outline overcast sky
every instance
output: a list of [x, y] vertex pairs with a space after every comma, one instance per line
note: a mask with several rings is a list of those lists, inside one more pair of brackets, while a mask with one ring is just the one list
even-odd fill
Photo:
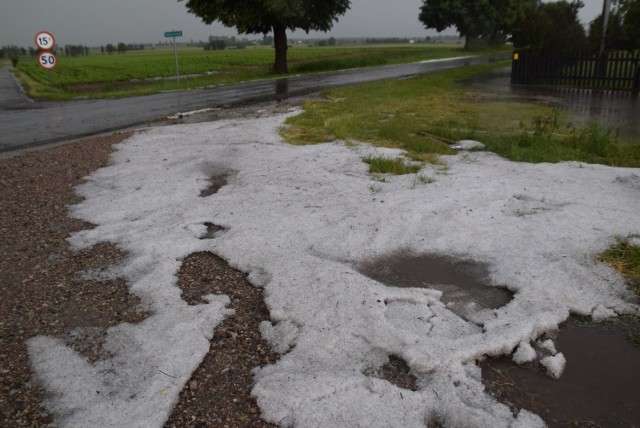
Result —
[[[110, 43], [152, 43], [163, 40], [163, 32], [174, 29], [183, 31], [182, 41], [207, 39], [209, 35], [236, 35], [235, 30], [225, 28], [216, 23], [210, 26], [203, 24], [200, 19], [188, 13], [184, 3], [171, 0], [1, 0], [0, 15], [0, 46], [15, 45], [26, 47], [34, 45], [34, 36], [39, 31], [48, 31], [54, 34], [57, 44], [78, 44], [94, 46]], [[423, 0], [352, 0], [350, 9], [339, 21], [328, 35], [311, 33], [310, 37], [424, 37], [436, 33], [426, 30], [418, 20], [419, 9]], [[583, 0], [586, 4], [581, 13], [581, 20], [589, 23], [602, 9], [602, 0]], [[309, 37], [303, 32], [297, 32], [291, 37]]]

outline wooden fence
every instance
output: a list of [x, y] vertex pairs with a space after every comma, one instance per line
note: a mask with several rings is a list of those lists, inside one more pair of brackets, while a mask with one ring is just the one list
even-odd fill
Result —
[[513, 52], [511, 83], [516, 84], [530, 84], [599, 89], [631, 91], [637, 95], [640, 88], [640, 52], [610, 52], [603, 55], [581, 55], [551, 54], [547, 53], [539, 54], [522, 50]]

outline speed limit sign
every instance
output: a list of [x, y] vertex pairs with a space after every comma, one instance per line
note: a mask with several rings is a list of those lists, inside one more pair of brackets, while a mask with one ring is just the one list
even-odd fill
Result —
[[57, 63], [57, 56], [52, 52], [46, 51], [40, 53], [38, 57], [38, 64], [43, 68], [47, 70], [51, 70], [56, 67]]
[[52, 34], [46, 31], [42, 31], [37, 33], [35, 37], [35, 42], [37, 47], [43, 50], [52, 50], [55, 45], [55, 39]]

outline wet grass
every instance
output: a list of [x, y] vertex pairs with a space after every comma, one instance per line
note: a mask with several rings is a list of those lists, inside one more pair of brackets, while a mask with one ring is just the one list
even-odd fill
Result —
[[640, 240], [640, 235], [633, 235], [628, 237], [616, 237], [617, 243], [599, 256], [600, 260], [609, 264], [617, 270], [624, 276], [628, 278], [628, 282], [637, 296], [640, 298], [640, 246], [631, 242], [633, 239]]
[[[640, 245], [636, 245], [640, 239], [640, 235], [631, 235], [627, 237], [616, 237], [616, 243], [607, 250], [599, 255], [599, 259], [604, 262], [609, 264], [622, 274], [627, 280], [627, 284], [640, 299]], [[633, 343], [640, 346], [640, 316], [624, 315], [618, 317], [612, 322], [619, 326], [625, 333], [628, 339]]]
[[487, 142], [487, 149], [493, 151], [506, 158], [516, 161], [536, 163], [547, 162], [577, 161], [614, 166], [631, 167], [636, 167], [640, 165], [640, 146], [621, 142], [616, 131], [606, 130], [594, 122], [588, 123], [585, 128], [578, 128], [570, 123], [562, 124], [559, 118], [561, 114], [558, 110], [553, 110], [543, 115], [533, 117], [529, 125], [521, 124], [521, 130], [514, 136], [499, 136]]
[[408, 164], [401, 158], [392, 158], [381, 156], [372, 156], [363, 158], [363, 161], [369, 165], [369, 172], [373, 174], [389, 174], [396, 175], [413, 174], [417, 172], [421, 169], [421, 165], [417, 164]]
[[478, 140], [487, 145], [486, 149], [511, 160], [525, 162], [552, 162], [575, 161], [630, 167], [640, 167], [640, 142], [624, 140], [613, 131], [603, 129], [594, 123], [581, 128], [570, 123], [568, 113], [534, 103], [495, 101], [478, 102], [480, 89], [470, 88], [465, 82], [473, 76], [495, 68], [504, 67], [508, 61], [445, 71], [409, 79], [377, 82], [324, 91], [325, 100], [313, 100], [305, 102], [303, 114], [289, 119], [282, 131], [283, 138], [293, 144], [314, 144], [335, 140], [368, 142], [374, 145], [405, 149], [408, 156], [416, 160], [431, 162], [439, 155], [456, 153], [449, 147], [448, 142], [466, 139]]

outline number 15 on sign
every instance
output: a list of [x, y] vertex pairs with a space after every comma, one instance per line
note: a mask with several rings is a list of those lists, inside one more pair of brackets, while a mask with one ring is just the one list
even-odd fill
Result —
[[43, 50], [52, 50], [55, 45], [55, 39], [51, 33], [44, 31], [40, 31], [42, 32], [37, 33], [35, 37], [35, 42], [38, 47]]

